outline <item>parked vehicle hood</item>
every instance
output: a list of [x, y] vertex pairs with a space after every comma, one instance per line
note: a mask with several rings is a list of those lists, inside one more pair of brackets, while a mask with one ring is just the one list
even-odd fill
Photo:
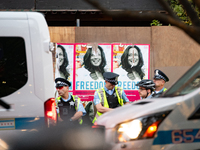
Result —
[[109, 112], [105, 113], [101, 116], [99, 117], [97, 121], [97, 125], [102, 125], [106, 127], [104, 128], [112, 128], [116, 126], [118, 124], [122, 122], [124, 122], [144, 116], [155, 113], [168, 110], [172, 110], [182, 101], [183, 97], [181, 96], [177, 97], [171, 98], [159, 98], [151, 99], [139, 100], [134, 102], [130, 104], [124, 105], [123, 107], [119, 107]]

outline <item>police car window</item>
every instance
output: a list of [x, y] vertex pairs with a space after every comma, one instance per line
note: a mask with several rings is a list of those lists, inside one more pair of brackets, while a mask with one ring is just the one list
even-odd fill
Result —
[[20, 88], [26, 84], [28, 78], [27, 73], [27, 66], [25, 48], [25, 43], [23, 38], [19, 37], [0, 37], [0, 97], [8, 96], [9, 95], [16, 91]]
[[192, 116], [189, 116], [188, 120], [199, 119], [200, 119], [200, 104], [196, 107], [195, 111], [190, 115]]
[[177, 81], [164, 95], [164, 97], [168, 97], [175, 96], [184, 95], [188, 94], [192, 92], [198, 88], [200, 87], [200, 60], [192, 67]]

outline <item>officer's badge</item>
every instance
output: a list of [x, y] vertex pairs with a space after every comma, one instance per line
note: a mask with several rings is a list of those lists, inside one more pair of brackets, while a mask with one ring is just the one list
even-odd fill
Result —
[[113, 95], [114, 99], [116, 97], [116, 93], [114, 93]]
[[118, 77], [116, 77], [115, 80], [115, 84], [118, 84]]
[[160, 70], [156, 70], [155, 75], [159, 75], [158, 71]]
[[75, 103], [72, 101], [69, 102], [70, 106], [74, 106]]

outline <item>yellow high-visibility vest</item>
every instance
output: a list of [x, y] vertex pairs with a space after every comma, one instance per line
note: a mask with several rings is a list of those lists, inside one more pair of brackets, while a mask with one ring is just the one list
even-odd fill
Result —
[[[108, 102], [107, 100], [106, 93], [104, 89], [105, 88], [101, 88], [101, 89], [96, 90], [100, 99], [100, 103], [101, 103], [103, 107], [109, 108]], [[119, 104], [122, 106], [123, 106], [122, 91], [123, 91], [122, 88], [115, 86], [115, 90], [118, 100]], [[103, 114], [97, 111], [95, 116], [92, 122], [93, 124], [97, 119], [98, 117], [102, 115]]]

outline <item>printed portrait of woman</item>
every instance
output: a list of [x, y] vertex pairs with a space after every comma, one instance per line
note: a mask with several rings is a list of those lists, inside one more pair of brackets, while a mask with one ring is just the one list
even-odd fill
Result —
[[69, 64], [68, 57], [65, 49], [62, 45], [58, 45], [57, 48], [56, 59], [57, 57], [57, 64], [58, 74], [55, 76], [60, 77], [67, 79], [68, 81], [68, 78], [70, 75], [67, 69], [67, 67]]
[[123, 69], [127, 71], [127, 75], [129, 79], [134, 80], [142, 80], [145, 74], [144, 73], [142, 69], [142, 67], [144, 64], [143, 58], [140, 48], [136, 46], [128, 46], [124, 51], [123, 55], [121, 57], [121, 64]]
[[93, 48], [88, 48], [88, 49], [85, 55], [84, 56], [83, 60], [84, 60], [83, 64], [86, 70], [87, 69], [90, 73], [90, 77], [94, 80], [104, 79], [103, 78], [103, 73], [106, 72], [104, 68], [106, 65], [106, 61], [105, 54], [102, 48], [103, 47], [98, 46], [97, 50], [91, 49]]

